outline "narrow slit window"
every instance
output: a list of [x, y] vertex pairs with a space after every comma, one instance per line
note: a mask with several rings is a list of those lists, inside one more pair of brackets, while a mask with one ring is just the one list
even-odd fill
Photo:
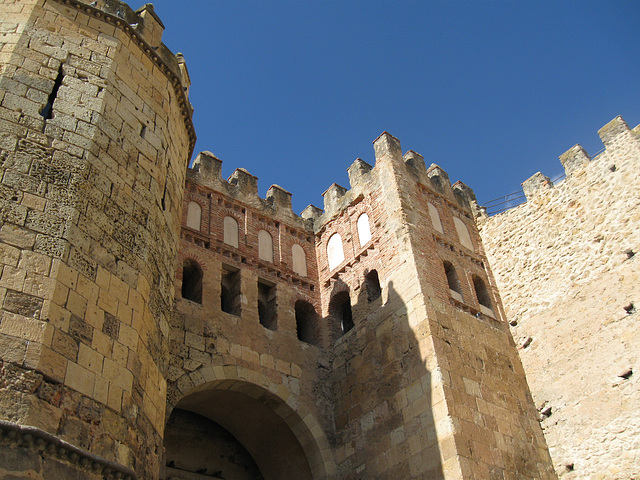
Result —
[[367, 297], [367, 301], [370, 303], [376, 300], [381, 297], [381, 288], [378, 273], [375, 269], [367, 273], [364, 280], [364, 284]]
[[330, 238], [327, 244], [327, 253], [329, 269], [332, 270], [343, 262], [345, 258], [344, 253], [341, 236], [337, 232], [330, 237]]
[[273, 262], [273, 241], [272, 237], [270, 233], [264, 230], [260, 230], [258, 233], [258, 248], [259, 258], [269, 262]]
[[363, 246], [371, 240], [371, 231], [369, 222], [369, 218], [367, 213], [363, 213], [358, 217], [357, 224], [357, 228], [359, 240], [359, 243], [361, 247]]
[[60, 65], [56, 79], [55, 79], [53, 88], [51, 94], [49, 95], [47, 103], [40, 112], [40, 115], [46, 120], [53, 118], [53, 106], [58, 94], [58, 91], [62, 83], [64, 76], [63, 69], [62, 65]]
[[187, 214], [187, 222], [186, 220], [187, 227], [192, 228], [196, 230], [201, 230], [201, 217], [202, 207], [197, 203], [192, 201], [188, 203]]
[[462, 294], [461, 287], [457, 273], [453, 265], [449, 262], [445, 261], [443, 263], [448, 284], [449, 289], [460, 294]]
[[354, 327], [351, 307], [350, 296], [348, 291], [343, 291], [334, 295], [329, 304], [329, 313], [339, 326], [342, 336]]
[[221, 281], [221, 309], [222, 311], [233, 315], [240, 316], [241, 312], [241, 304], [240, 271], [231, 267], [223, 266]]
[[478, 276], [474, 275], [473, 278], [473, 283], [476, 294], [477, 299], [479, 304], [492, 310], [492, 303], [490, 294], [488, 290], [484, 281]]
[[298, 244], [294, 243], [292, 247], [292, 257], [293, 263], [292, 268], [294, 272], [306, 278], [307, 272], [306, 255], [304, 249]]
[[202, 303], [202, 296], [203, 274], [201, 267], [197, 262], [191, 259], [185, 259], [183, 263], [182, 282], [182, 289], [181, 293], [183, 298], [198, 303]]
[[319, 320], [316, 310], [311, 303], [299, 299], [295, 304], [295, 314], [297, 335], [298, 339], [306, 343], [317, 346], [320, 345]]
[[232, 246], [238, 248], [238, 223], [236, 219], [232, 217], [228, 216], [224, 218], [224, 235], [223, 239], [224, 243]]
[[259, 321], [261, 325], [271, 330], [277, 330], [277, 313], [276, 290], [276, 286], [277, 285], [260, 280], [258, 283], [258, 305]]

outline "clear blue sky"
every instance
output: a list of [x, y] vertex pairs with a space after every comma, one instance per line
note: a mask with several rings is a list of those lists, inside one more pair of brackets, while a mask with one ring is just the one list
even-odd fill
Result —
[[[166, 28], [163, 40], [172, 51], [184, 53], [192, 81], [190, 99], [195, 108], [194, 120], [198, 137], [196, 151], [209, 150], [223, 160], [223, 176], [229, 176], [236, 167], [243, 167], [259, 178], [259, 190], [263, 198], [270, 184], [278, 184], [293, 193], [294, 210], [298, 213], [310, 203], [322, 207], [321, 193], [334, 181], [348, 188], [346, 169], [356, 157], [374, 163], [372, 141], [384, 130], [399, 138], [404, 151], [411, 149], [423, 154], [427, 165], [435, 162], [448, 172], [452, 181], [461, 180], [473, 188], [481, 203], [517, 190], [521, 182], [539, 170], [552, 178], [563, 172], [557, 157], [578, 142], [592, 155], [603, 147], [595, 132], [616, 115], [622, 115], [632, 127], [640, 123], [640, 4], [636, 1], [577, 1], [567, 2], [481, 1], [227, 0], [155, 0], [155, 7]], [[134, 10], [142, 4], [129, 1]]]

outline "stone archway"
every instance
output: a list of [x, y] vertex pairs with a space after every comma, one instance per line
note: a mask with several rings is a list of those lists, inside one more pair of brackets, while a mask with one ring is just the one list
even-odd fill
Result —
[[[294, 478], [301, 480], [333, 480], [337, 478], [333, 456], [323, 431], [313, 414], [300, 405], [298, 397], [282, 385], [275, 384], [267, 377], [258, 372], [237, 366], [214, 367], [208, 366], [184, 376], [176, 383], [192, 387], [183, 390], [183, 396], [173, 407], [165, 432], [165, 454], [168, 479], [173, 473], [171, 466], [184, 468], [187, 455], [191, 458], [190, 472], [197, 472], [193, 449], [186, 455], [185, 445], [179, 438], [195, 438], [192, 432], [185, 431], [189, 426], [185, 419], [199, 423], [194, 430], [207, 430], [211, 433], [203, 442], [224, 442], [214, 449], [219, 457], [228, 456], [221, 449], [234, 453], [236, 463], [246, 465], [244, 479], [287, 480]], [[209, 459], [208, 463], [201, 461], [198, 468], [212, 478], [225, 478], [221, 468], [215, 468], [213, 459]], [[175, 478], [196, 479], [207, 477], [186, 473]], [[259, 475], [252, 474], [251, 462], [255, 462]], [[205, 422], [211, 422], [211, 427], [203, 428]]]

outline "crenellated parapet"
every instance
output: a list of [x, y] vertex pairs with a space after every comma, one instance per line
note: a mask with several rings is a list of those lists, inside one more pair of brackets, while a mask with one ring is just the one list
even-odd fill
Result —
[[268, 190], [264, 199], [259, 196], [258, 189], [258, 178], [243, 168], [237, 168], [226, 180], [221, 176], [222, 161], [209, 151], [203, 151], [198, 154], [191, 167], [187, 172], [187, 179], [197, 185], [229, 196], [244, 205], [250, 206], [274, 218], [292, 222], [301, 228], [309, 228], [313, 217], [308, 215], [299, 216], [292, 211], [292, 194], [278, 185], [271, 185]]
[[436, 164], [432, 164], [427, 168], [423, 156], [412, 150], [408, 150], [403, 156], [400, 142], [397, 138], [387, 132], [383, 132], [374, 142], [375, 162], [373, 166], [358, 157], [347, 169], [350, 186], [350, 190], [334, 182], [323, 194], [324, 204], [324, 212], [316, 208], [306, 211], [306, 218], [314, 219], [314, 228], [318, 231], [327, 222], [365, 195], [368, 189], [377, 182], [384, 181], [382, 171], [391, 169], [394, 175], [401, 177], [405, 175], [428, 190], [445, 197], [452, 203], [467, 211], [478, 208], [474, 193], [469, 187], [458, 181], [456, 189], [452, 187], [448, 174]]
[[[566, 178], [578, 176], [593, 163], [601, 164], [612, 156], [618, 155], [622, 152], [637, 151], [640, 147], [640, 125], [632, 130], [622, 117], [618, 116], [597, 131], [605, 148], [592, 159], [591, 157], [581, 145], [577, 144], [558, 157], [564, 169]], [[522, 183], [523, 191], [527, 199], [530, 200], [542, 193], [553, 189], [554, 183], [551, 179], [540, 172], [538, 172]], [[616, 169], [615, 165], [604, 165], [608, 168]]]

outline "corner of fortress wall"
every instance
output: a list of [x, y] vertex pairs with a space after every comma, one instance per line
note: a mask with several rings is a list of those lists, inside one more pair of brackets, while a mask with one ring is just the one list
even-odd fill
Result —
[[640, 416], [635, 406], [640, 400], [635, 373], [627, 379], [624, 372], [635, 371], [638, 362], [640, 279], [637, 254], [640, 249], [640, 126], [631, 129], [620, 116], [598, 130], [605, 149], [592, 159], [579, 144], [560, 156], [567, 178], [555, 184], [539, 172], [522, 184], [528, 202], [498, 215], [477, 219], [487, 256], [491, 264], [520, 353], [536, 405], [552, 414], [543, 417], [543, 426], [557, 472], [566, 473], [572, 464], [571, 478], [631, 478], [638, 473], [640, 448], [635, 441], [640, 435]]

